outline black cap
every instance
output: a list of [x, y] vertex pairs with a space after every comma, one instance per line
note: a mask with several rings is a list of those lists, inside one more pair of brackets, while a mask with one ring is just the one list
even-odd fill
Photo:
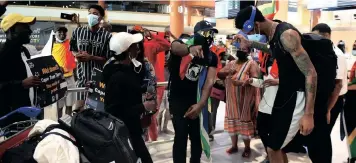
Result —
[[69, 30], [65, 27], [58, 27], [56, 31], [61, 31], [65, 33], [69, 32], [67, 31]]
[[216, 33], [218, 33], [218, 30], [213, 27], [210, 22], [203, 20], [199, 22], [195, 25], [194, 29], [194, 33], [198, 32], [199, 31], [207, 31], [211, 30], [215, 32]]

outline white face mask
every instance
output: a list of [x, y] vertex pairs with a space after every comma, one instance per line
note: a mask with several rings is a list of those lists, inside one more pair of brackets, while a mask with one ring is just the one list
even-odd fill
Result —
[[56, 41], [60, 43], [62, 43], [66, 40], [65, 39], [63, 40], [61, 40], [56, 37]]
[[352, 50], [352, 55], [355, 56], [356, 56], [356, 50]]
[[88, 21], [88, 25], [91, 27], [92, 27], [98, 24], [99, 22], [99, 16], [93, 14], [89, 14], [87, 17]]
[[[129, 57], [135, 68], [134, 67], [134, 71], [137, 73], [141, 73], [140, 72], [142, 68], [142, 63], [136, 60], [136, 58], [131, 58], [130, 54]], [[139, 68], [138, 72], [137, 70], [136, 72], [136, 68]]]

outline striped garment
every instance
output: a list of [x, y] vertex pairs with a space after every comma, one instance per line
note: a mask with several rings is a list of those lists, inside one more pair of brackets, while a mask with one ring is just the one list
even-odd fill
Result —
[[[74, 29], [70, 43], [70, 50], [74, 52], [78, 52], [83, 51], [87, 52], [87, 53], [95, 56], [104, 57], [108, 59], [110, 58], [110, 54], [109, 41], [111, 37], [110, 33], [104, 30], [104, 28], [100, 28], [97, 32], [91, 32], [89, 27], [79, 27]], [[96, 69], [103, 70], [103, 65], [93, 61], [88, 62], [79, 62], [77, 65], [77, 87], [84, 87], [87, 82], [91, 80], [91, 76], [93, 68], [98, 68]], [[78, 100], [85, 100], [85, 93], [78, 93], [77, 96]]]
[[229, 62], [229, 64], [224, 67], [222, 71], [229, 69], [235, 69], [236, 73], [229, 77], [225, 78], [226, 90], [226, 111], [225, 116], [224, 129], [232, 136], [237, 135], [241, 135], [245, 137], [253, 137], [254, 135], [255, 127], [254, 123], [255, 115], [257, 112], [257, 108], [259, 105], [259, 94], [258, 89], [250, 85], [246, 86], [234, 86], [232, 82], [234, 80], [238, 80], [243, 81], [249, 78], [250, 71], [256, 64], [251, 59], [243, 64], [236, 64], [236, 61]]

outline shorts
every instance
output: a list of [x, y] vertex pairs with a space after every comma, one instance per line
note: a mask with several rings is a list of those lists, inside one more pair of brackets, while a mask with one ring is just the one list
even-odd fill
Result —
[[266, 142], [268, 147], [274, 150], [279, 150], [283, 148], [288, 145], [298, 132], [299, 130], [299, 122], [304, 114], [305, 102], [305, 92], [296, 91], [294, 92], [287, 92], [282, 89], [279, 89], [276, 97], [273, 110], [271, 116], [271, 126], [274, 126], [270, 130], [268, 137]]
[[[65, 106], [73, 106], [73, 105], [76, 100], [75, 92], [67, 92], [66, 96], [64, 96], [66, 97], [61, 99], [57, 102], [58, 104], [58, 108], [63, 108]], [[67, 87], [68, 89], [73, 88], [75, 88], [75, 83], [74, 76], [69, 77], [65, 78], [65, 79], [67, 83]]]

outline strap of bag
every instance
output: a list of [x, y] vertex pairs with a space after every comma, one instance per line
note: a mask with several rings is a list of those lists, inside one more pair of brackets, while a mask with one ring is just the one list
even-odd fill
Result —
[[42, 135], [42, 139], [43, 139], [48, 136], [51, 135], [56, 135], [61, 137], [71, 142], [72, 142], [72, 144], [78, 147], [77, 143], [70, 138], [60, 133], [56, 132], [48, 132]]

